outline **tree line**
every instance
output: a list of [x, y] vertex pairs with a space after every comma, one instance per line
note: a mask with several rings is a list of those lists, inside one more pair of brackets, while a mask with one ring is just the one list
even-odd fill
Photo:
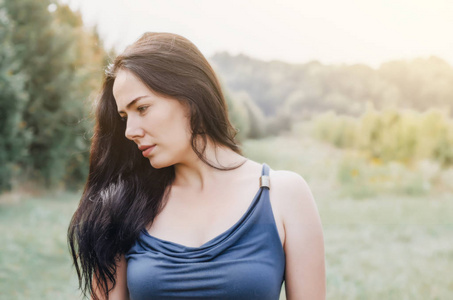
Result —
[[71, 10], [68, 6], [47, 0], [0, 0], [0, 190], [19, 188], [24, 181], [32, 181], [44, 187], [54, 187], [64, 183], [69, 185], [79, 183], [87, 177], [91, 121], [89, 117], [90, 102], [99, 86], [108, 56], [95, 30], [84, 27], [80, 14]]
[[396, 161], [412, 167], [418, 161], [427, 159], [438, 163], [440, 167], [446, 169], [453, 166], [453, 119], [449, 118], [445, 112], [433, 107], [422, 113], [411, 110], [399, 110], [386, 108], [382, 111], [377, 111], [371, 105], [365, 113], [358, 118], [337, 114], [331, 111], [316, 116], [312, 121], [313, 136], [321, 140], [326, 141], [342, 149], [351, 149], [361, 153], [372, 162], [388, 163]]
[[375, 69], [363, 64], [348, 65], [344, 64], [334, 65], [325, 65], [315, 61], [302, 64], [291, 64], [279, 61], [261, 61], [242, 54], [232, 55], [226, 52], [214, 54], [211, 60], [233, 99], [231, 106], [243, 116], [237, 124], [245, 128], [245, 137], [257, 137], [274, 134], [289, 129], [294, 122], [309, 120], [321, 113], [332, 111], [340, 115], [358, 117], [365, 113], [370, 102], [378, 111], [385, 108], [402, 109], [411, 109], [420, 113], [435, 107], [446, 112], [448, 116], [453, 116], [453, 68], [445, 61], [435, 56], [410, 60], [399, 60], [387, 62]]
[[[80, 13], [73, 11], [66, 5], [48, 0], [0, 0], [0, 191], [20, 187], [25, 182], [33, 182], [45, 188], [63, 187], [78, 188], [87, 177], [90, 140], [93, 126], [93, 105], [101, 84], [105, 67], [114, 53], [105, 49], [95, 29], [84, 26]], [[411, 109], [423, 111], [433, 107], [439, 108], [451, 117], [453, 112], [453, 69], [449, 64], [437, 57], [385, 63], [376, 69], [363, 65], [324, 65], [315, 61], [303, 64], [290, 64], [277, 61], [265, 62], [242, 55], [234, 56], [222, 51], [209, 58], [222, 83], [228, 104], [230, 118], [239, 131], [238, 139], [259, 138], [289, 130], [295, 122], [310, 120], [327, 111], [333, 111], [339, 115], [357, 117], [364, 114], [369, 103], [379, 110], [387, 107]], [[445, 156], [450, 163], [450, 153], [440, 151], [438, 157]], [[445, 149], [440, 143], [439, 149]]]

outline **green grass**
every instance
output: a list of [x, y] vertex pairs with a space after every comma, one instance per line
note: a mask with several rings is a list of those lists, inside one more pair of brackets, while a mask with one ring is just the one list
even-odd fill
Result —
[[421, 199], [387, 198], [389, 199], [372, 199], [362, 202], [354, 200], [343, 200], [331, 202], [322, 201], [318, 204], [324, 227], [327, 269], [328, 299], [449, 299], [453, 293], [453, 278], [450, 274], [453, 269], [453, 202], [448, 200], [432, 201]]
[[[453, 292], [453, 197], [450, 190], [435, 191], [407, 194], [390, 189], [383, 193], [378, 193], [380, 185], [370, 185], [371, 193], [357, 197], [351, 196], [362, 188], [353, 184], [341, 184], [339, 179], [344, 153], [326, 144], [306, 138], [283, 137], [245, 142], [245, 152], [251, 159], [267, 163], [274, 169], [287, 169], [295, 171], [303, 176], [311, 188], [318, 205], [324, 228], [326, 255], [327, 299], [451, 299]], [[71, 265], [66, 242], [66, 230], [71, 216], [77, 205], [80, 196], [72, 193], [38, 197], [25, 197], [16, 201], [5, 201], [0, 198], [0, 235], [2, 239], [0, 246], [0, 299], [81, 299], [74, 270]]]
[[80, 299], [76, 286], [75, 274], [71, 266], [66, 240], [66, 230], [71, 216], [77, 205], [78, 196], [74, 195], [65, 194], [58, 196], [27, 198], [11, 203], [0, 203], [0, 235], [2, 239], [0, 250], [0, 299]]
[[[405, 168], [401, 165], [384, 165], [370, 165], [325, 143], [316, 141], [301, 134], [297, 139], [292, 136], [246, 141], [244, 149], [247, 156], [260, 162], [266, 162], [274, 169], [286, 169], [294, 171], [302, 175], [311, 188], [318, 206], [323, 224], [326, 254], [327, 299], [452, 299], [453, 289], [453, 217], [452, 169], [440, 172], [428, 162], [424, 162], [412, 168]], [[383, 174], [389, 179], [380, 181], [373, 179], [375, 174]], [[356, 166], [359, 172], [349, 173], [345, 165]]]

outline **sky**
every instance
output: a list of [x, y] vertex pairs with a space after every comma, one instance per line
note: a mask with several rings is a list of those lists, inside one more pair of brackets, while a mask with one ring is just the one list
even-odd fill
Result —
[[347, 64], [364, 63], [377, 68], [384, 61], [400, 59], [411, 59], [419, 57], [440, 56], [453, 66], [453, 0], [282, 0], [278, 1], [262, 0], [75, 0], [60, 0], [81, 12], [85, 23], [89, 26], [96, 25], [107, 47], [113, 47], [120, 52], [146, 31], [173, 32], [188, 38], [208, 57], [219, 51], [227, 51], [234, 55], [241, 53], [263, 60], [279, 60], [291, 63], [305, 63], [314, 59], [326, 64]]

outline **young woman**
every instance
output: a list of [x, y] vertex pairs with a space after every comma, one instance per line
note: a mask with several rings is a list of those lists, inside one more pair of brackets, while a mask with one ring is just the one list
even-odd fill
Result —
[[96, 113], [96, 124], [91, 148], [89, 176], [79, 206], [72, 219], [68, 232], [69, 244], [82, 291], [94, 299], [278, 299], [284, 280], [287, 299], [325, 299], [325, 274], [322, 226], [310, 188], [302, 177], [290, 171], [273, 171], [265, 164], [260, 164], [244, 157], [234, 139], [236, 132], [230, 123], [224, 97], [214, 72], [205, 58], [191, 42], [179, 35], [166, 33], [147, 33], [117, 57], [107, 71]]

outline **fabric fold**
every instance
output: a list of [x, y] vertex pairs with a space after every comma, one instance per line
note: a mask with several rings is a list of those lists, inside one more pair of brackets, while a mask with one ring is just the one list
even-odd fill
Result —
[[[279, 299], [280, 290], [284, 278], [285, 256], [281, 243], [270, 203], [268, 187], [260, 187], [247, 210], [235, 224], [225, 231], [199, 247], [190, 247], [154, 237], [143, 229], [137, 241], [125, 255], [128, 263], [127, 272], [127, 280], [131, 300], [152, 299], [270, 299], [275, 300]], [[262, 175], [269, 175], [269, 167], [263, 163]]]

